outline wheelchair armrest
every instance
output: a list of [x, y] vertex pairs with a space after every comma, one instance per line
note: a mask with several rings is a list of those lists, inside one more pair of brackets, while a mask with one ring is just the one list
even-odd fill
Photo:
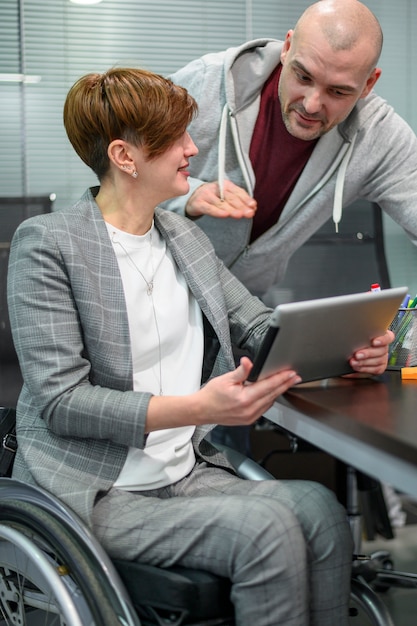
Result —
[[240, 477], [249, 480], [275, 480], [274, 476], [262, 467], [255, 461], [246, 456], [240, 452], [217, 442], [211, 441], [211, 444], [216, 448], [224, 455]]

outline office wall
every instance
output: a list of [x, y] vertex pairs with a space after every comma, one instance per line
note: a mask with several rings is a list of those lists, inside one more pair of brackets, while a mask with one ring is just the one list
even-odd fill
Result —
[[[57, 193], [56, 209], [75, 200], [87, 186], [96, 183], [94, 175], [82, 164], [69, 145], [62, 124], [62, 107], [68, 89], [78, 76], [91, 71], [103, 71], [113, 65], [138, 65], [163, 74], [167, 74], [203, 53], [238, 44], [248, 39], [266, 36], [282, 38], [303, 10], [310, 4], [310, 0], [184, 0], [180, 4], [175, 0], [104, 0], [101, 4], [89, 7], [71, 4], [68, 0], [0, 0], [0, 73], [20, 73], [41, 77], [40, 82], [31, 84], [0, 82], [0, 180], [1, 195], [19, 195]], [[417, 63], [417, 7], [413, 0], [364, 0], [380, 19], [385, 35], [385, 44], [381, 62], [383, 74], [377, 89], [417, 131], [417, 81], [414, 77]], [[413, 277], [417, 258], [417, 251], [397, 226], [386, 219], [387, 250], [393, 284], [408, 282], [413, 292], [417, 290], [417, 278]]]
[[[382, 75], [376, 87], [376, 91], [390, 102], [399, 114], [408, 122], [415, 132], [417, 132], [417, 79], [415, 70], [417, 61], [417, 5], [414, 0], [402, 0], [394, 2], [387, 0], [368, 0], [364, 3], [374, 11], [381, 23], [384, 33], [384, 46], [380, 64], [383, 70]], [[384, 214], [384, 223], [386, 235], [386, 247], [391, 280], [394, 285], [408, 284], [414, 295], [417, 291], [417, 249], [404, 234], [402, 230], [390, 219]]]

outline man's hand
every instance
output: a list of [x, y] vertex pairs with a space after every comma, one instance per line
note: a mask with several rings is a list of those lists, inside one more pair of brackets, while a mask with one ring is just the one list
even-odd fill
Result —
[[237, 219], [244, 218], [252, 218], [256, 211], [256, 201], [242, 188], [229, 181], [225, 179], [223, 192], [224, 198], [220, 199], [220, 192], [218, 182], [205, 183], [196, 189], [189, 199], [186, 205], [186, 215], [193, 217], [197, 217], [203, 215], [209, 215], [213, 217], [222, 218], [232, 217]]
[[[382, 374], [386, 369], [388, 362], [388, 354], [389, 344], [393, 341], [395, 337], [393, 332], [389, 330], [382, 336], [372, 339], [371, 345], [356, 351], [349, 360], [350, 365], [356, 372], [374, 375]], [[356, 376], [353, 374], [349, 376]]]

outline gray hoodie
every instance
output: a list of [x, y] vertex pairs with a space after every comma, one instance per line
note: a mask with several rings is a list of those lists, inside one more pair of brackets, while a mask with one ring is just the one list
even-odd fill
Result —
[[[376, 203], [404, 229], [413, 242], [417, 245], [417, 139], [413, 131], [382, 98], [371, 92], [366, 98], [359, 101], [346, 120], [330, 131], [319, 140], [290, 197], [277, 223], [250, 245], [251, 219], [220, 219], [203, 216], [196, 221], [211, 239], [218, 255], [251, 292], [261, 296], [282, 279], [290, 256], [333, 215], [336, 229], [343, 232], [342, 209], [360, 197]], [[208, 54], [190, 63], [171, 77], [173, 81], [185, 87], [198, 102], [200, 114], [188, 129], [199, 150], [199, 154], [191, 159], [190, 193], [165, 203], [164, 207], [182, 214], [189, 195], [204, 182], [227, 178], [253, 193], [255, 178], [249, 158], [250, 143], [259, 108], [261, 88], [279, 61], [282, 42], [269, 39], [259, 39], [222, 52]]]

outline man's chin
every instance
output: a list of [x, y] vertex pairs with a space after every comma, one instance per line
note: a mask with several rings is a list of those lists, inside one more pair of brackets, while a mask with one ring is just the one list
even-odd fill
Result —
[[291, 124], [287, 129], [290, 134], [296, 138], [302, 140], [306, 141], [310, 141], [315, 140], [321, 137], [325, 132], [322, 127], [318, 128], [306, 128], [298, 124]]
[[321, 123], [318, 122], [313, 125], [305, 124], [305, 125], [293, 116], [288, 115], [283, 118], [285, 126], [288, 132], [294, 137], [301, 140], [308, 141], [314, 140], [320, 138], [326, 131]]

